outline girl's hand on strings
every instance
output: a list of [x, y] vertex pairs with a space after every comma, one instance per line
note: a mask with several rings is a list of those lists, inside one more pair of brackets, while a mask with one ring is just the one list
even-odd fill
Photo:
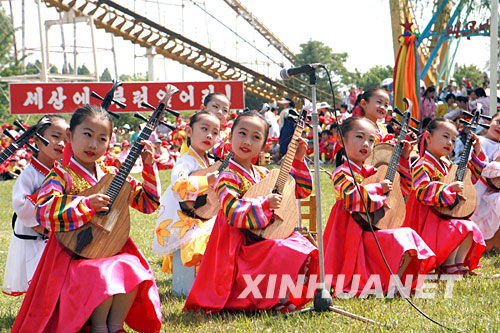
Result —
[[413, 146], [412, 145], [409, 141], [405, 140], [402, 140], [402, 150], [401, 157], [406, 160], [409, 160], [411, 151], [413, 150]]
[[276, 209], [280, 208], [281, 203], [282, 199], [282, 195], [273, 193], [269, 194], [267, 196], [269, 203], [270, 209]]
[[477, 156], [481, 153], [481, 145], [480, 141], [478, 137], [475, 133], [472, 133], [471, 136], [473, 143], [474, 151]]
[[144, 148], [142, 152], [141, 151], [141, 156], [144, 164], [150, 166], [154, 163], [154, 161], [153, 144], [148, 140], [141, 140], [140, 144], [144, 146]]
[[89, 196], [89, 207], [97, 212], [104, 212], [109, 210], [108, 205], [110, 201], [110, 197], [104, 194], [98, 193], [99, 194], [94, 194]]
[[207, 182], [209, 186], [213, 186], [218, 178], [219, 172], [216, 170], [215, 172], [209, 173], [207, 175]]
[[380, 182], [380, 183], [382, 187], [382, 193], [386, 193], [392, 191], [393, 188], [391, 180], [385, 179], [384, 180]]
[[462, 193], [464, 187], [463, 182], [459, 181], [457, 181], [450, 184], [450, 191], [457, 193]]
[[303, 161], [304, 159], [305, 154], [307, 150], [307, 141], [303, 138], [298, 138], [297, 140], [297, 144], [298, 144], [295, 156], [295, 160], [296, 159], [300, 161]]

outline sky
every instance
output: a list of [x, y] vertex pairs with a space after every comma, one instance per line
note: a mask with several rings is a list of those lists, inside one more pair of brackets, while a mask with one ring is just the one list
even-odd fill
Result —
[[[331, 47], [334, 53], [347, 52], [349, 56], [346, 63], [347, 70], [364, 72], [377, 65], [394, 65], [389, 0], [352, 0], [346, 1], [330, 0], [238, 0], [294, 53], [300, 52], [300, 45], [311, 39], [319, 41]], [[292, 66], [281, 54], [272, 47], [222, 0], [115, 0], [116, 2], [220, 53], [272, 78], [278, 77], [281, 62], [288, 67]], [[144, 49], [120, 38], [115, 38], [118, 74], [146, 73], [148, 66]], [[208, 76], [157, 55], [154, 62], [154, 79], [166, 81], [197, 81], [212, 80]], [[474, 64], [483, 71], [489, 58], [489, 37], [476, 37], [469, 40], [463, 39], [456, 57], [457, 64]], [[36, 1], [27, 0], [26, 46], [30, 49], [29, 62], [40, 58], [40, 42]], [[99, 74], [107, 67], [114, 76], [114, 66], [110, 34], [96, 28], [95, 38], [98, 49], [97, 70]], [[77, 26], [78, 67], [84, 63], [92, 72], [94, 65], [91, 49], [90, 28], [80, 22]], [[50, 49], [50, 61], [61, 69], [62, 65], [61, 30], [57, 25], [49, 29], [48, 42]], [[65, 42], [69, 51], [74, 43], [73, 26], [67, 24], [64, 29]], [[21, 27], [21, 0], [13, 0], [15, 27]], [[51, 20], [59, 18], [56, 10], [42, 5], [42, 20]], [[431, 13], [425, 10], [419, 26], [423, 30]], [[0, 1], [4, 9], [8, 12], [8, 1]], [[21, 37], [19, 30], [16, 36], [20, 49]], [[68, 59], [73, 63], [73, 54], [69, 54]]]

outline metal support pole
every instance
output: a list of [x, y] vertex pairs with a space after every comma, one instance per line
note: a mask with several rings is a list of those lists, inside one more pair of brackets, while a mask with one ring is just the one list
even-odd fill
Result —
[[491, 1], [491, 12], [490, 35], [490, 115], [495, 115], [497, 108], [497, 97], [498, 75], [498, 34], [499, 22], [498, 1], [494, 0], [495, 1]]
[[37, 0], [38, 7], [39, 25], [40, 40], [41, 50], [41, 61], [40, 76], [40, 80], [43, 82], [47, 82], [48, 78], [47, 77], [47, 70], [45, 52], [45, 46], [43, 36], [43, 28], [41, 10], [41, 0]]

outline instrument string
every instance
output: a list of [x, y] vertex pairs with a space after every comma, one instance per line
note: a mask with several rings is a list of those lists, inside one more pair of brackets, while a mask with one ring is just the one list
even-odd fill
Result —
[[[448, 330], [456, 330], [448, 327], [434, 319], [425, 313], [410, 300], [409, 295], [406, 295], [399, 279], [394, 279], [396, 287], [402, 298], [406, 300], [412, 307], [424, 317], [432, 322], [437, 325]], [[377, 237], [369, 214], [367, 214], [368, 223], [370, 227], [370, 231], [374, 238], [378, 249], [384, 261], [386, 267], [392, 276], [395, 276], [390, 267], [382, 250]], [[357, 191], [360, 195], [361, 201], [365, 211], [368, 212], [367, 206], [360, 189], [353, 170], [349, 159], [346, 152], [345, 152], [347, 164], [354, 183], [355, 187]], [[335, 104], [335, 98], [333, 86], [329, 71], [327, 69], [326, 71], [329, 81], [330, 86], [332, 93], [333, 106], [334, 110], [336, 109]], [[338, 120], [335, 116], [335, 122], [337, 123], [338, 127], [339, 136], [341, 140], [342, 146], [345, 146], [344, 139], [340, 124], [339, 125]]]

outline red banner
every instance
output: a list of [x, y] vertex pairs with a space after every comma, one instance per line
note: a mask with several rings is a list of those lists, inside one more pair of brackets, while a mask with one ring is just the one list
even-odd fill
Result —
[[[174, 95], [168, 105], [169, 108], [180, 111], [187, 110], [198, 110], [207, 95], [214, 92], [220, 92], [228, 96], [231, 102], [231, 109], [244, 109], [243, 81], [211, 81], [209, 82], [125, 82], [115, 90], [114, 98], [120, 102], [124, 103], [128, 106], [123, 111], [113, 103], [109, 110], [119, 112], [150, 111], [139, 104], [144, 101], [156, 107], [157, 103], [164, 97], [167, 84], [172, 84], [180, 90], [179, 94]], [[91, 97], [92, 90], [103, 98], [113, 85], [109, 82], [99, 83], [9, 83], [10, 95], [10, 114], [41, 114], [64, 113], [73, 113], [75, 109], [88, 103], [100, 105], [100, 101]]]

